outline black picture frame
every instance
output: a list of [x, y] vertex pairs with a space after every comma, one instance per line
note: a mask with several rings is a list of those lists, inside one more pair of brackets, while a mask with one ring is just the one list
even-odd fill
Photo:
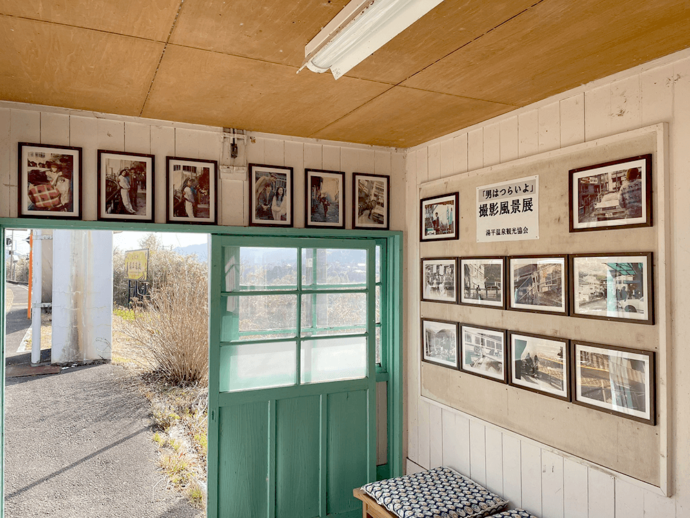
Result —
[[[352, 229], [377, 230], [389, 230], [390, 226], [390, 177], [386, 175], [368, 174], [355, 172], [352, 176]], [[363, 224], [358, 221], [360, 216], [369, 210], [370, 220], [372, 217], [372, 212], [377, 208], [363, 208], [360, 212], [360, 205], [358, 191], [359, 180], [369, 178], [373, 181], [381, 181], [385, 182], [385, 186], [383, 190], [385, 197], [383, 212], [385, 216], [385, 221], [381, 224]]]
[[[150, 154], [105, 150], [98, 150], [97, 183], [98, 221], [122, 221], [142, 223], [149, 223], [155, 221], [155, 190], [156, 186], [155, 175], [155, 155]], [[125, 200], [123, 200], [121, 191], [116, 183], [106, 177], [106, 173], [103, 169], [103, 161], [107, 154], [119, 157], [123, 160], [133, 160], [140, 158], [139, 162], [145, 162], [150, 160], [150, 164], [146, 169], [146, 199], [147, 207], [150, 203], [150, 217], [141, 217], [135, 214], [128, 215], [120, 213], [113, 215], [106, 209], [110, 203], [113, 208], [118, 204], [126, 206]], [[104, 188], [104, 183], [108, 183], [108, 188]]]
[[[294, 186], [293, 167], [268, 165], [264, 164], [248, 164], [249, 178], [249, 226], [266, 227], [275, 227], [290, 228], [294, 227]], [[257, 188], [255, 174], [258, 172], [263, 172], [279, 174], [286, 174], [286, 186], [282, 186], [285, 192], [284, 197], [287, 197], [289, 208], [285, 215], [289, 214], [285, 224], [279, 223], [275, 223], [273, 219], [263, 219], [255, 218], [255, 213], [257, 202]], [[266, 171], [257, 171], [257, 169], [263, 169]], [[287, 183], [290, 183], [288, 188]]]
[[[459, 213], [459, 192], [450, 193], [426, 198], [420, 200], [420, 242], [433, 242], [453, 240], [459, 240], [460, 234], [458, 215]], [[435, 200], [440, 200], [446, 198], [453, 198], [454, 222], [454, 234], [443, 237], [431, 237], [431, 234], [427, 235], [426, 230], [425, 205]]]
[[[166, 176], [165, 191], [166, 223], [204, 225], [214, 225], [218, 223], [218, 161], [212, 160], [170, 156], [166, 156]], [[209, 218], [198, 218], [180, 217], [174, 215], [176, 204], [171, 198], [174, 198], [174, 192], [170, 191], [176, 187], [172, 183], [172, 176], [171, 165], [174, 161], [187, 162], [198, 164], [207, 164], [210, 166], [209, 177], [209, 202], [212, 202], [214, 208], [209, 207]]]
[[[420, 286], [421, 300], [425, 302], [434, 302], [448, 304], [457, 304], [458, 298], [458, 288], [459, 284], [458, 279], [459, 279], [458, 272], [458, 261], [456, 257], [435, 257], [433, 258], [423, 258], [421, 261]], [[454, 266], [454, 299], [450, 301], [429, 298], [425, 298], [425, 275], [424, 268], [426, 263], [431, 261], [452, 261]]]
[[[460, 342], [459, 329], [459, 325], [457, 322], [444, 320], [425, 318], [421, 318], [421, 322], [420, 326], [421, 332], [421, 339], [420, 343], [421, 351], [421, 360], [424, 362], [458, 371], [460, 362], [460, 354], [461, 352], [459, 346]], [[455, 331], [455, 343], [456, 363], [454, 366], [441, 362], [426, 358], [425, 347], [425, 322], [430, 322], [440, 324], [444, 324], [453, 327]]]
[[[506, 259], [506, 309], [512, 311], [516, 311], [561, 316], [570, 316], [570, 278], [569, 271], [570, 263], [568, 254], [545, 254], [543, 255], [530, 255], [508, 256]], [[548, 309], [538, 309], [540, 306], [531, 304], [532, 308], [520, 307], [515, 306], [513, 280], [513, 261], [526, 260], [531, 259], [537, 260], [544, 259], [558, 259], [563, 261], [563, 269], [562, 294], [564, 307], [564, 311], [552, 311]], [[549, 308], [549, 306], [542, 307]]]
[[[507, 384], [509, 371], [507, 359], [507, 330], [470, 324], [462, 323], [459, 326], [459, 369], [461, 372], [487, 379], [503, 384]], [[503, 375], [502, 378], [495, 377], [465, 368], [464, 355], [465, 328], [470, 328], [500, 334], [502, 338], [502, 343], [503, 347], [502, 356]], [[476, 351], [476, 344], [473, 345]]]
[[[462, 257], [458, 258], [458, 304], [461, 305], [488, 308], [502, 310], [506, 309], [506, 257], [504, 256], [475, 256], [471, 257]], [[494, 291], [501, 294], [501, 304], [467, 302], [463, 301], [464, 285], [464, 261], [500, 261], [501, 267], [501, 274], [502, 284], [500, 288], [493, 288]], [[484, 289], [487, 294], [490, 288], [485, 286]]]
[[[309, 168], [305, 168], [305, 199], [304, 203], [305, 223], [305, 228], [320, 228], [341, 229], [345, 229], [345, 221], [347, 213], [346, 190], [346, 178], [344, 172]], [[313, 222], [311, 216], [314, 209], [313, 204], [312, 190], [310, 185], [312, 174], [316, 175], [323, 174], [328, 175], [337, 176], [340, 182], [339, 195], [339, 207], [340, 221], [336, 224], [325, 222]]]

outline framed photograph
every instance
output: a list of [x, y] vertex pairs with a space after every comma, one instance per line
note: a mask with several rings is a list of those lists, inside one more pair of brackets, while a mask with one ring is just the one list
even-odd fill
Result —
[[458, 324], [454, 322], [436, 320], [422, 319], [422, 357], [423, 361], [455, 369], [458, 369]]
[[655, 395], [655, 354], [651, 352], [604, 345], [572, 341], [573, 381], [573, 403], [652, 425], [656, 424]]
[[81, 219], [82, 153], [82, 148], [75, 147], [35, 144], [19, 142], [18, 147], [18, 217], [33, 217], [67, 219]]
[[390, 176], [357, 173], [353, 173], [353, 229], [369, 229], [388, 230], [390, 215], [389, 197], [390, 191]]
[[652, 154], [647, 154], [606, 163], [570, 170], [569, 202], [570, 208], [570, 232], [642, 227], [652, 226]]
[[420, 212], [422, 220], [420, 226], [420, 241], [432, 241], [455, 240], [459, 239], [459, 233], [457, 217], [459, 206], [459, 193], [451, 193], [451, 194], [422, 199]]
[[307, 228], [334, 228], [345, 229], [345, 173], [341, 172], [311, 169], [306, 169], [305, 196], [305, 222]]
[[570, 402], [570, 369], [569, 340], [524, 333], [508, 332], [510, 373], [509, 384], [514, 386], [560, 399]]
[[461, 337], [461, 371], [487, 378], [507, 384], [508, 372], [506, 365], [505, 331], [496, 329], [465, 325], [460, 325]]
[[155, 155], [98, 150], [98, 220], [120, 220], [146, 222], [154, 222], [154, 183]]
[[509, 280], [507, 293], [508, 297], [508, 306], [510, 310], [568, 315], [568, 262], [567, 255], [556, 255], [552, 256], [517, 256], [508, 258], [508, 268]]
[[293, 227], [293, 169], [288, 167], [253, 164], [249, 164], [250, 184], [249, 211], [249, 226]]
[[213, 224], [217, 223], [217, 173], [218, 167], [216, 161], [176, 157], [166, 157], [167, 182], [166, 186], [167, 200], [167, 223], [174, 223]]
[[422, 259], [421, 285], [422, 301], [440, 302], [457, 304], [457, 262], [456, 258], [434, 258], [434, 259]]
[[459, 262], [460, 278], [460, 304], [483, 306], [501, 309], [505, 308], [504, 284], [505, 257], [486, 257], [476, 258], [460, 258]]
[[573, 316], [615, 321], [633, 322], [652, 325], [654, 321], [652, 253], [621, 253], [609, 255], [587, 254], [570, 256], [571, 312]]

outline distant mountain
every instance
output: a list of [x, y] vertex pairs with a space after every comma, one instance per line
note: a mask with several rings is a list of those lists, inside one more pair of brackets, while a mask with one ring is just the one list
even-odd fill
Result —
[[208, 262], [208, 244], [195, 244], [182, 247], [177, 247], [172, 250], [181, 255], [196, 255], [198, 260], [201, 262]]

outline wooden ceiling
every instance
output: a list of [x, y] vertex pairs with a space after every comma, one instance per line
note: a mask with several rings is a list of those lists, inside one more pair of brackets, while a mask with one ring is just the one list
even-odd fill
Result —
[[690, 2], [673, 0], [447, 0], [336, 82], [330, 74], [296, 73], [304, 58], [304, 46], [347, 4], [346, 0], [0, 0], [0, 99], [308, 137], [400, 147], [410, 147], [574, 87], [690, 46]]

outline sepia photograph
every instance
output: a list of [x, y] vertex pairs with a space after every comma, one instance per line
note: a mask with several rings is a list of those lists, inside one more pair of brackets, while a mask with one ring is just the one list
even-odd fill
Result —
[[461, 291], [460, 296], [460, 304], [467, 304], [491, 307], [502, 309], [505, 307], [504, 292], [504, 270], [505, 260], [501, 256], [492, 258], [461, 258], [459, 262]]
[[19, 143], [18, 159], [19, 169], [18, 174], [19, 196], [18, 217], [41, 217], [79, 219], [81, 215], [81, 148], [76, 147], [56, 146], [25, 143]]
[[574, 372], [575, 383], [573, 402], [586, 406], [651, 424], [655, 424], [655, 376], [654, 353], [649, 351], [639, 351], [631, 349], [579, 342], [573, 342]]
[[509, 282], [509, 288], [508, 292], [509, 300], [508, 308], [512, 310], [529, 311], [567, 315], [568, 311], [567, 282], [567, 256], [548, 256], [512, 257], [508, 258]]
[[341, 172], [310, 169], [306, 169], [306, 191], [305, 220], [307, 228], [345, 228], [345, 173]]
[[217, 189], [216, 185], [217, 161], [174, 157], [166, 157], [167, 165], [167, 221], [173, 223], [215, 224], [217, 217]]
[[459, 238], [459, 231], [457, 225], [457, 215], [459, 208], [459, 192], [446, 195], [438, 196], [421, 200], [421, 208], [420, 212], [422, 220], [420, 227], [421, 230], [420, 241], [432, 241], [453, 240]]
[[422, 319], [422, 357], [424, 361], [452, 368], [458, 368], [458, 324], [453, 322], [434, 320]]
[[151, 155], [99, 150], [98, 155], [98, 186], [99, 220], [120, 220], [150, 222], [154, 220], [154, 168], [155, 156]]
[[507, 375], [505, 349], [505, 331], [494, 329], [461, 325], [461, 370], [502, 382], [507, 382]]
[[610, 256], [594, 255], [571, 255], [571, 303], [573, 316], [611, 320], [617, 320], [648, 324], [653, 324], [652, 253], [624, 253]]
[[570, 170], [570, 232], [580, 231], [652, 226], [652, 185], [651, 181], [652, 155], [648, 154], [607, 163]]
[[569, 388], [570, 384], [569, 367], [568, 340], [528, 334], [509, 332], [510, 362], [510, 384], [525, 389], [566, 400], [570, 400]]
[[250, 193], [249, 202], [250, 216], [249, 220], [250, 226], [274, 226], [293, 227], [293, 169], [289, 167], [249, 164], [250, 184]]
[[457, 303], [457, 294], [456, 290], [457, 284], [456, 270], [457, 262], [455, 258], [422, 259], [422, 300], [427, 301], [451, 303]]
[[389, 204], [390, 176], [357, 173], [353, 173], [353, 229], [373, 229], [388, 230], [389, 226], [390, 210]]

